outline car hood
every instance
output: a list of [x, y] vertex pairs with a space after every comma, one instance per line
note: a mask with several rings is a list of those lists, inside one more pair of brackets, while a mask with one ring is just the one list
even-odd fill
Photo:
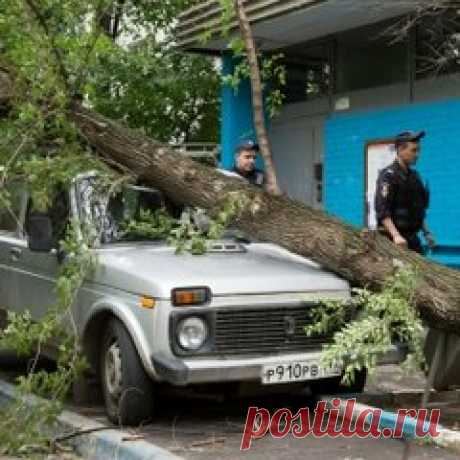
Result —
[[208, 286], [214, 295], [228, 295], [293, 292], [349, 291], [349, 286], [347, 282], [306, 259], [291, 253], [273, 244], [264, 244], [254, 243], [244, 246], [246, 252], [230, 253], [208, 253], [204, 255], [176, 254], [174, 248], [150, 244], [119, 245], [98, 250], [98, 264], [93, 276], [93, 282], [122, 289], [137, 294], [151, 295], [160, 298], [170, 298], [171, 289], [179, 287]]

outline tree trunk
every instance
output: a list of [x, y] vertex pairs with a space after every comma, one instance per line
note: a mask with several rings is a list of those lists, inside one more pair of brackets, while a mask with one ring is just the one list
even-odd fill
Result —
[[276, 172], [273, 162], [271, 148], [266, 128], [262, 84], [259, 66], [257, 58], [257, 53], [256, 46], [249, 21], [244, 8], [243, 0], [234, 0], [235, 9], [237, 14], [240, 29], [245, 45], [250, 72], [251, 88], [254, 122], [261, 154], [264, 160], [265, 166], [266, 188], [267, 192], [274, 195], [282, 195], [277, 181]]
[[[256, 238], [273, 242], [293, 252], [311, 259], [356, 285], [378, 289], [400, 264], [410, 264], [419, 268], [420, 280], [415, 293], [415, 303], [424, 318], [431, 327], [457, 333], [460, 328], [460, 272], [429, 261], [415, 253], [398, 248], [387, 239], [373, 232], [360, 231], [329, 215], [282, 196], [273, 196], [236, 178], [225, 176], [214, 169], [191, 160], [155, 141], [74, 103], [69, 109], [69, 116], [75, 123], [81, 134], [109, 165], [127, 169], [162, 191], [176, 203], [202, 207], [215, 213], [232, 191], [246, 194], [252, 205], [238, 218], [237, 226]], [[0, 105], [7, 103], [12, 89], [5, 72], [0, 69], [0, 93], [5, 95]]]
[[250, 198], [252, 205], [238, 217], [237, 226], [258, 239], [274, 242], [291, 251], [311, 259], [356, 285], [379, 289], [387, 278], [403, 263], [416, 265], [421, 275], [415, 295], [415, 302], [423, 317], [432, 327], [455, 332], [460, 329], [460, 273], [429, 261], [412, 252], [400, 249], [385, 238], [373, 232], [363, 232], [345, 224], [333, 217], [281, 196], [272, 196], [235, 178], [225, 176], [214, 169], [197, 163], [171, 150], [157, 142], [130, 130], [74, 103], [69, 115], [75, 122], [81, 133], [109, 164], [117, 164], [131, 171], [152, 185], [160, 189], [175, 202], [204, 208], [213, 213], [231, 192], [243, 192]]

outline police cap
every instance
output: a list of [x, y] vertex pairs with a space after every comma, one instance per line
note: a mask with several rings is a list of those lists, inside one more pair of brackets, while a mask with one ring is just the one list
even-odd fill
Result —
[[413, 131], [406, 131], [401, 133], [396, 136], [396, 141], [395, 143], [397, 147], [405, 143], [410, 142], [419, 142], [424, 136], [425, 138], [426, 132], [424, 131], [415, 132]]
[[257, 152], [260, 150], [258, 144], [251, 140], [244, 140], [236, 147], [235, 152], [235, 153], [239, 153], [243, 151], [250, 150], [252, 150]]

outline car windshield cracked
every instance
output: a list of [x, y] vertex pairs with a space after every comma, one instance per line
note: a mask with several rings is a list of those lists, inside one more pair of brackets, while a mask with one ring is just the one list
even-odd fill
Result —
[[162, 193], [157, 190], [145, 187], [130, 185], [126, 185], [114, 193], [110, 193], [106, 185], [98, 181], [96, 177], [86, 177], [79, 181], [77, 187], [77, 199], [80, 222], [95, 243], [108, 244], [127, 241], [160, 240], [164, 239], [164, 229], [160, 228], [168, 217]]

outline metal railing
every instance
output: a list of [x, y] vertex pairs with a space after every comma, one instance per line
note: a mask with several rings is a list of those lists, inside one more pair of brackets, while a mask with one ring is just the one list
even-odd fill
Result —
[[219, 160], [220, 150], [220, 145], [213, 143], [185, 143], [183, 144], [173, 145], [172, 148], [177, 152], [185, 156], [190, 157], [196, 159], [205, 159], [216, 162]]

